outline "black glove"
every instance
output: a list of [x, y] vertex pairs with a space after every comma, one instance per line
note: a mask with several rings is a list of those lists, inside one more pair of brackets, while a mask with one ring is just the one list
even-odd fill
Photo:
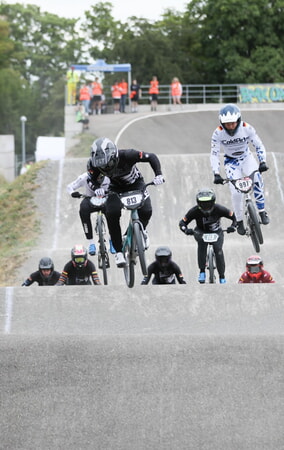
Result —
[[179, 225], [180, 230], [186, 234], [187, 229], [187, 225], [185, 221], [184, 220], [180, 220]]
[[226, 231], [228, 232], [226, 233], [231, 233], [235, 232], [236, 228], [235, 230], [235, 227], [231, 226], [229, 226]]
[[266, 162], [262, 161], [259, 166], [259, 172], [261, 173], [267, 171], [269, 169], [267, 165], [266, 166]]
[[186, 235], [194, 235], [194, 230], [190, 228], [187, 228], [185, 232]]
[[72, 192], [71, 195], [73, 198], [80, 198], [81, 196], [81, 194], [80, 193], [75, 191], [76, 192]]
[[221, 174], [214, 174], [214, 184], [222, 184], [224, 183], [224, 179], [219, 175]]

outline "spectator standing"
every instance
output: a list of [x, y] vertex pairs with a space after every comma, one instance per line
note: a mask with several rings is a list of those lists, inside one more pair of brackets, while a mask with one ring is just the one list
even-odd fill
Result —
[[157, 109], [158, 102], [159, 86], [159, 82], [156, 76], [153, 76], [151, 81], [150, 82], [150, 86], [149, 90], [151, 105], [151, 111], [156, 111]]
[[91, 95], [90, 90], [87, 84], [85, 82], [81, 87], [79, 93], [79, 100], [84, 107], [86, 115], [87, 114], [89, 113], [90, 102], [91, 100]]
[[182, 105], [181, 99], [182, 93], [182, 86], [178, 78], [176, 77], [175, 76], [172, 80], [171, 85], [171, 93], [173, 105]]
[[138, 84], [136, 79], [134, 79], [130, 87], [131, 108], [131, 112], [138, 112], [138, 105], [139, 99], [141, 96], [141, 89], [139, 84]]
[[91, 106], [92, 114], [101, 114], [101, 109], [102, 99], [103, 89], [102, 85], [99, 81], [99, 79], [97, 76], [92, 84], [92, 93]]
[[77, 85], [79, 81], [80, 77], [74, 69], [74, 67], [71, 67], [67, 72], [66, 78], [67, 82], [67, 105], [76, 105], [77, 89]]
[[121, 94], [121, 88], [118, 81], [116, 80], [114, 84], [111, 87], [112, 96], [114, 107], [114, 113], [116, 114], [120, 112], [120, 108]]
[[123, 77], [121, 81], [119, 84], [119, 85], [121, 89], [120, 107], [120, 111], [121, 113], [125, 113], [125, 109], [127, 96], [128, 90], [128, 84]]

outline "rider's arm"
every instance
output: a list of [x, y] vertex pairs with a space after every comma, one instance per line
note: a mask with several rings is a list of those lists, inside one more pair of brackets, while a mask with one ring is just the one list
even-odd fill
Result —
[[30, 286], [33, 282], [33, 281], [30, 277], [28, 278], [23, 282], [21, 286]]
[[150, 280], [153, 273], [154, 273], [155, 263], [156, 262], [154, 262], [150, 264], [147, 269], [147, 275], [145, 275], [141, 283], [141, 284], [146, 285], [148, 284]]
[[176, 263], [172, 261], [172, 267], [177, 280], [179, 284], [186, 284], [186, 282], [183, 277], [183, 275], [180, 268]]
[[220, 131], [220, 127], [218, 127], [214, 132], [211, 139], [211, 147], [210, 162], [212, 170], [214, 174], [220, 174], [220, 139], [219, 135], [221, 130]]
[[63, 270], [59, 278], [59, 279], [55, 285], [57, 286], [61, 286], [67, 284], [68, 278], [68, 272], [67, 272]]
[[266, 151], [265, 147], [257, 133], [254, 127], [246, 123], [248, 130], [250, 141], [254, 147], [256, 151], [257, 156], [260, 163], [262, 162], [266, 162]]
[[88, 173], [86, 172], [82, 174], [78, 177], [78, 178], [69, 184], [67, 186], [67, 191], [70, 195], [75, 191], [81, 187], [86, 185], [86, 180], [88, 176]]

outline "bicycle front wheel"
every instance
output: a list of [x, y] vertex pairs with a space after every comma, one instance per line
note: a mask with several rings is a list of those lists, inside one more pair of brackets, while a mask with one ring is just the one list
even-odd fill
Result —
[[208, 261], [209, 279], [209, 283], [213, 284], [214, 283], [216, 282], [215, 271], [216, 266], [215, 255], [214, 250], [212, 245], [209, 245], [208, 254]]
[[250, 233], [250, 237], [255, 250], [258, 253], [260, 250], [260, 245], [258, 244], [263, 244], [263, 237], [258, 217], [257, 213], [252, 201], [249, 201], [247, 205], [248, 216], [248, 220], [247, 220]]
[[147, 275], [147, 269], [145, 257], [145, 251], [142, 236], [141, 234], [142, 232], [140, 225], [136, 221], [133, 226], [133, 231], [135, 244], [139, 259], [142, 275], [145, 276]]
[[[123, 268], [124, 270], [124, 275], [126, 283], [129, 288], [131, 288], [134, 286], [135, 278], [135, 267], [134, 269], [135, 263], [135, 258], [133, 258], [133, 251], [130, 246], [128, 242], [126, 242], [124, 246], [123, 251], [126, 262], [126, 263]], [[132, 240], [132, 244], [133, 246], [133, 242]]]
[[103, 229], [103, 219], [101, 214], [97, 214], [97, 230], [99, 238], [99, 254], [98, 258], [99, 268], [101, 268], [103, 272], [103, 275], [104, 285], [107, 285], [108, 283], [107, 271], [107, 267], [109, 267], [109, 259], [106, 246], [105, 243]]

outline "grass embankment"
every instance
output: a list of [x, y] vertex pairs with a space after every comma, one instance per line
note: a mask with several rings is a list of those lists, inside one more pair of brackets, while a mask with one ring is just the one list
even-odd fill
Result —
[[46, 164], [46, 160], [32, 165], [30, 169], [24, 174], [19, 176], [11, 183], [6, 182], [4, 178], [0, 178], [0, 215], [1, 219], [0, 224], [0, 264], [1, 268], [0, 275], [0, 286], [6, 286], [13, 285], [15, 281], [15, 271], [23, 262], [28, 251], [35, 245], [36, 239], [40, 230], [40, 225], [37, 219], [36, 212], [36, 206], [33, 199], [34, 192], [39, 186], [36, 181], [38, 171]]

